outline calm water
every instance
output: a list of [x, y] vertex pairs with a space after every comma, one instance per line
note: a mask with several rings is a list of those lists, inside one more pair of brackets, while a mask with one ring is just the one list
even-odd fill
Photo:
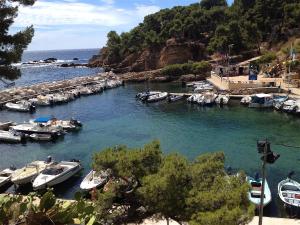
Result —
[[[146, 88], [144, 84], [134, 84], [107, 91], [102, 94], [80, 98], [67, 104], [53, 107], [39, 108], [34, 115], [0, 111], [0, 121], [10, 120], [21, 122], [42, 115], [52, 115], [65, 119], [75, 117], [81, 120], [84, 125], [80, 132], [66, 135], [63, 140], [52, 143], [28, 143], [24, 145], [14, 145], [0, 144], [1, 155], [0, 160], [0, 167], [3, 168], [13, 164], [17, 166], [22, 166], [26, 163], [34, 160], [46, 158], [50, 154], [57, 160], [77, 158], [83, 162], [85, 169], [81, 177], [90, 169], [91, 158], [93, 153], [106, 147], [121, 144], [125, 144], [131, 147], [138, 147], [154, 139], [160, 139], [164, 153], [179, 152], [191, 160], [201, 153], [216, 151], [224, 151], [226, 155], [226, 165], [244, 170], [251, 175], [258, 171], [261, 164], [260, 157], [257, 153], [256, 146], [256, 140], [263, 138], [267, 138], [271, 141], [273, 150], [282, 155], [275, 165], [268, 166], [268, 180], [273, 192], [274, 201], [266, 210], [267, 215], [282, 215], [280, 209], [281, 204], [276, 197], [276, 192], [277, 183], [284, 178], [293, 169], [296, 173], [296, 178], [300, 180], [300, 170], [298, 166], [300, 158], [300, 119], [270, 110], [258, 110], [241, 107], [237, 103], [224, 108], [213, 107], [208, 109], [188, 104], [184, 101], [170, 104], [166, 102], [161, 102], [147, 105], [135, 100], [135, 94]], [[78, 188], [81, 178], [75, 178], [64, 184], [57, 187], [57, 194], [61, 197], [71, 198]], [[153, 84], [151, 89], [171, 91], [186, 91], [176, 84]], [[73, 71], [69, 76], [75, 76], [77, 72]], [[41, 80], [40, 76], [47, 76], [42, 74], [36, 78]], [[292, 146], [294, 147], [285, 147], [284, 145]]]

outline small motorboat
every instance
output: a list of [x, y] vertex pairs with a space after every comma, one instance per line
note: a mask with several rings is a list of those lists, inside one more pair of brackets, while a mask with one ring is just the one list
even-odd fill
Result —
[[8, 143], [19, 143], [24, 142], [26, 141], [25, 136], [18, 134], [14, 133], [16, 132], [10, 131], [6, 131], [0, 130], [0, 144], [1, 142]]
[[168, 97], [168, 93], [166, 92], [162, 92], [160, 93], [159, 93], [149, 96], [148, 97], [146, 100], [148, 103], [156, 102], [166, 99]]
[[288, 206], [300, 207], [300, 184], [294, 180], [290, 179], [292, 178], [287, 178], [279, 183], [278, 186], [278, 194], [281, 200]]
[[184, 96], [182, 95], [171, 95], [168, 97], [168, 101], [171, 102], [179, 101], [179, 100], [183, 99]]
[[252, 108], [268, 108], [273, 107], [274, 100], [272, 95], [268, 94], [256, 94], [251, 97], [251, 102], [249, 103], [249, 107]]
[[149, 96], [154, 95], [161, 93], [162, 92], [156, 91], [144, 91], [146, 92], [141, 92], [136, 95], [136, 98], [142, 101], [145, 101]]
[[296, 101], [291, 99], [286, 101], [285, 101], [282, 106], [282, 111], [289, 113], [291, 113], [295, 111], [296, 107]]
[[[246, 179], [249, 184], [250, 184], [251, 188], [249, 192], [248, 193], [248, 197], [250, 201], [258, 207], [260, 206], [261, 197], [262, 185], [262, 178], [259, 178], [258, 174], [256, 177], [257, 179], [252, 178], [254, 177], [247, 176]], [[264, 195], [264, 201], [263, 205], [264, 207], [270, 203], [272, 199], [271, 197], [271, 193], [267, 180], [265, 180]]]
[[227, 105], [230, 99], [230, 96], [227, 94], [219, 94], [215, 100], [216, 104], [221, 105]]
[[215, 102], [216, 97], [217, 99], [217, 95], [213, 92], [207, 92], [203, 93], [201, 97], [198, 99], [197, 103], [203, 106], [212, 106]]
[[85, 191], [88, 191], [94, 188], [97, 188], [103, 186], [108, 182], [109, 178], [109, 172], [107, 171], [103, 171], [97, 172], [93, 170], [89, 172], [83, 180], [80, 185], [80, 188]]
[[33, 184], [33, 189], [36, 190], [44, 189], [48, 187], [51, 187], [58, 184], [63, 182], [70, 178], [80, 171], [82, 167], [80, 162], [73, 160], [75, 161], [63, 161], [57, 164], [53, 164], [43, 171], [34, 179]]
[[48, 156], [47, 161], [35, 161], [26, 165], [25, 167], [15, 170], [12, 174], [11, 180], [14, 184], [19, 185], [23, 185], [31, 182], [42, 172], [47, 168], [53, 164], [52, 159], [53, 158], [49, 157]]
[[36, 124], [29, 123], [25, 123], [23, 124], [19, 124], [15, 126], [12, 126], [11, 129], [16, 132], [27, 134], [35, 134], [33, 133], [42, 134], [49, 134], [53, 136], [53, 138], [57, 137], [64, 134], [63, 129], [62, 127], [55, 127], [50, 125]]
[[80, 121], [73, 118], [72, 118], [69, 120], [58, 120], [57, 118], [49, 116], [50, 117], [45, 116], [47, 117], [41, 117], [31, 120], [30, 121], [31, 124], [33, 124], [51, 127], [60, 129], [61, 128], [64, 130], [68, 131], [72, 131], [80, 129], [82, 127], [82, 123]]
[[30, 103], [31, 102], [24, 101], [20, 101], [16, 103], [12, 103], [10, 102], [5, 104], [5, 106], [8, 110], [12, 111], [25, 112], [34, 112], [35, 110], [35, 106]]
[[242, 98], [240, 102], [242, 105], [249, 105], [252, 99], [252, 97], [250, 96], [246, 96]]
[[35, 134], [30, 134], [29, 137], [31, 140], [36, 141], [51, 141], [53, 140], [53, 136], [49, 134], [41, 134], [33, 133]]
[[187, 101], [191, 103], [197, 103], [198, 102], [201, 97], [202, 99], [202, 95], [200, 94], [194, 94], [187, 98]]
[[10, 182], [11, 182], [11, 178], [13, 171], [14, 173], [15, 168], [11, 168], [13, 167], [5, 169], [1, 171], [0, 172], [0, 188], [4, 186]]

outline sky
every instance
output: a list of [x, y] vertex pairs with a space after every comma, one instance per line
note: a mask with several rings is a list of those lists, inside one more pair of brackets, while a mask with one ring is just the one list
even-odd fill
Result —
[[100, 48], [106, 44], [106, 35], [110, 30], [114, 30], [120, 33], [130, 30], [141, 22], [145, 16], [158, 11], [161, 9], [172, 7], [178, 5], [188, 5], [197, 2], [197, 0], [37, 0], [33, 6], [19, 8], [19, 14], [10, 30], [13, 33], [29, 25], [33, 25], [35, 29], [35, 34], [31, 43], [28, 47], [28, 50], [41, 50], [72, 49]]

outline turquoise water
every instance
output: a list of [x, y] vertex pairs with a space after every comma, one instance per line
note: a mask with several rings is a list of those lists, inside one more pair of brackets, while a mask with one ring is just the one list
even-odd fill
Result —
[[[74, 191], [78, 190], [80, 181], [90, 168], [91, 159], [93, 152], [99, 151], [105, 147], [123, 144], [133, 147], [139, 147], [154, 139], [160, 139], [164, 153], [179, 152], [192, 160], [200, 154], [205, 152], [222, 151], [226, 152], [226, 165], [238, 169], [242, 169], [251, 175], [258, 171], [261, 164], [260, 157], [257, 153], [256, 144], [257, 139], [267, 138], [271, 141], [273, 150], [282, 155], [275, 165], [269, 165], [267, 174], [269, 183], [272, 189], [274, 201], [266, 210], [266, 214], [282, 216], [280, 209], [281, 205], [276, 197], [276, 192], [277, 183], [284, 178], [293, 169], [296, 173], [295, 179], [300, 180], [300, 170], [298, 166], [300, 158], [300, 118], [288, 115], [271, 110], [260, 110], [243, 107], [237, 103], [233, 103], [227, 107], [221, 108], [217, 107], [205, 108], [189, 104], [184, 101], [173, 103], [161, 102], [150, 104], [143, 104], [135, 99], [136, 93], [147, 88], [145, 84], [132, 84], [115, 89], [106, 91], [102, 94], [80, 98], [67, 104], [53, 107], [38, 108], [34, 115], [2, 111], [0, 111], [0, 121], [12, 120], [18, 122], [22, 122], [41, 115], [53, 115], [63, 119], [75, 117], [82, 121], [84, 125], [80, 132], [66, 135], [63, 140], [59, 140], [55, 143], [28, 143], [24, 145], [14, 145], [0, 144], [0, 168], [4, 168], [13, 164], [20, 167], [31, 161], [44, 159], [50, 154], [57, 160], [65, 160], [75, 158], [82, 160], [85, 169], [81, 175], [55, 188], [59, 197], [73, 198]], [[187, 91], [176, 84], [151, 84], [150, 88], [154, 90], [177, 91]], [[29, 189], [19, 191], [27, 193]], [[8, 191], [14, 191], [11, 187]], [[286, 147], [286, 145], [295, 147]]]

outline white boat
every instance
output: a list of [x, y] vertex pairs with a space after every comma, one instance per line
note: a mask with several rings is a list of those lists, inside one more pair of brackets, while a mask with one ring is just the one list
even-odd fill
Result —
[[8, 169], [5, 169], [1, 171], [0, 172], [0, 188], [4, 186], [10, 182], [11, 180], [12, 173], [15, 171], [11, 168], [6, 168]]
[[296, 101], [291, 99], [292, 100], [288, 100], [284, 102], [282, 106], [282, 110], [285, 112], [291, 113], [292, 112], [296, 109]]
[[278, 186], [278, 194], [280, 198], [285, 204], [289, 206], [300, 207], [300, 184], [297, 182], [289, 178], [287, 178], [279, 183]]
[[212, 85], [207, 83], [207, 84], [196, 85], [194, 91], [195, 92], [197, 93], [207, 91], [212, 91], [214, 88]]
[[[249, 176], [248, 175], [246, 179], [249, 184], [250, 184], [251, 188], [249, 192], [248, 193], [248, 197], [250, 201], [258, 207], [260, 206], [261, 195], [262, 187], [262, 178], [256, 179], [253, 178]], [[263, 206], [264, 206], [268, 205], [271, 201], [272, 200], [271, 195], [271, 193], [267, 180], [265, 180], [264, 195], [264, 201]]]
[[35, 110], [35, 106], [33, 106], [30, 102], [20, 101], [21, 102], [13, 103], [6, 103], [5, 106], [8, 110], [12, 111], [25, 112], [34, 112]]
[[88, 191], [94, 188], [96, 188], [100, 187], [104, 185], [108, 182], [109, 178], [109, 174], [108, 171], [103, 171], [99, 172], [99, 173], [93, 170], [91, 170], [83, 180], [80, 185], [80, 188], [85, 191]]
[[25, 140], [24, 136], [19, 135], [12, 131], [4, 131], [0, 130], [0, 144], [1, 142], [10, 143], [20, 143], [24, 141], [25, 141]]
[[146, 100], [148, 103], [155, 102], [163, 100], [167, 98], [168, 94], [167, 92], [163, 92], [159, 93], [149, 96]]
[[33, 133], [35, 134], [31, 134], [30, 133], [29, 138], [35, 141], [51, 141], [53, 140], [53, 136], [49, 134], [41, 134]]
[[48, 116], [50, 117], [41, 117], [28, 121], [32, 124], [40, 125], [61, 129], [68, 131], [71, 131], [80, 129], [82, 127], [82, 123], [80, 121], [73, 118], [72, 118], [69, 120], [59, 120], [54, 117]]
[[250, 96], [246, 96], [242, 98], [240, 102], [242, 105], [249, 105], [252, 99], [252, 97]]
[[198, 100], [197, 103], [203, 106], [212, 106], [215, 102], [216, 97], [217, 99], [217, 95], [213, 92], [205, 92], [205, 94], [204, 92]]
[[5, 130], [5, 131], [9, 130], [9, 127], [12, 126], [17, 125], [13, 122], [10, 121], [6, 122], [0, 122], [0, 130]]
[[168, 97], [168, 101], [171, 102], [179, 101], [179, 100], [183, 99], [184, 96], [182, 95], [171, 95]]
[[12, 174], [11, 180], [14, 184], [19, 185], [23, 185], [31, 182], [42, 172], [48, 167], [52, 165], [53, 163], [51, 159], [51, 157], [49, 157], [47, 161], [35, 161], [26, 165], [25, 167], [15, 170]]
[[136, 99], [137, 97], [138, 99], [143, 101], [147, 99], [149, 96], [161, 93], [162, 92], [156, 91], [148, 91], [144, 92], [141, 92], [136, 95]]
[[230, 99], [230, 96], [227, 94], [219, 94], [215, 100], [216, 104], [221, 105], [227, 105]]
[[48, 187], [51, 187], [58, 184], [63, 182], [70, 178], [80, 171], [82, 168], [80, 162], [75, 162], [63, 161], [57, 164], [53, 165], [52, 165], [45, 170], [40, 173], [35, 179], [33, 183], [33, 189], [36, 190], [44, 189]]
[[202, 96], [201, 94], [195, 94], [191, 95], [191, 96], [187, 98], [187, 101], [191, 103], [197, 103]]
[[274, 100], [272, 95], [268, 94], [256, 94], [251, 97], [251, 101], [249, 105], [250, 108], [268, 108], [273, 107], [273, 104]]
[[35, 124], [29, 123], [25, 123], [23, 124], [19, 124], [15, 126], [12, 126], [11, 129], [16, 132], [27, 134], [31, 134], [35, 133], [40, 134], [49, 134], [53, 136], [53, 137], [57, 137], [63, 134], [64, 134], [63, 129], [64, 128], [58, 127], [54, 127], [50, 125]]

